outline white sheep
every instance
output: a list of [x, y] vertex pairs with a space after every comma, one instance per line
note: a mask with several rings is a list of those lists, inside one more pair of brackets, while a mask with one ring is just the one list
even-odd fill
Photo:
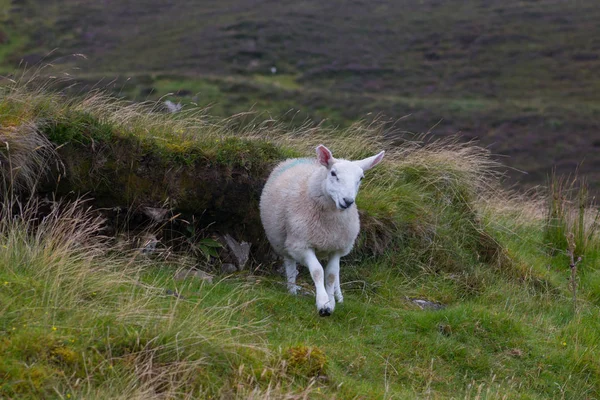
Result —
[[[335, 159], [325, 146], [319, 145], [316, 149], [318, 159], [289, 159], [279, 164], [271, 173], [262, 192], [260, 204], [261, 219], [269, 241], [277, 253], [283, 257], [285, 266], [289, 291], [294, 295], [296, 291], [297, 262], [308, 267], [316, 288], [316, 305], [320, 316], [329, 316], [334, 309], [336, 299], [340, 304], [343, 300], [339, 278], [339, 260], [351, 251], [360, 229], [359, 215], [355, 204], [355, 200], [364, 172], [378, 164], [384, 156], [384, 151], [374, 156], [362, 160], [354, 161]], [[329, 259], [325, 271], [326, 281], [325, 285], [323, 268], [318, 259]]]

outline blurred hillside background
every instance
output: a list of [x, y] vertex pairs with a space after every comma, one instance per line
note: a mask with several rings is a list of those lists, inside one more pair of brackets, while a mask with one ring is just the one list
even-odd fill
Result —
[[547, 0], [534, 1], [474, 0], [457, 1], [421, 0], [272, 1], [244, 0], [199, 1], [186, 0], [0, 0], [0, 73], [8, 78], [26, 66], [33, 69], [52, 63], [54, 67], [43, 70], [49, 75], [68, 72], [78, 84], [71, 89], [85, 91], [93, 87], [106, 88], [125, 98], [136, 101], [167, 99], [191, 108], [191, 102], [210, 109], [206, 112], [222, 117], [254, 109], [262, 119], [272, 117], [298, 125], [308, 120], [344, 127], [357, 120], [382, 119], [389, 122], [389, 134], [401, 139], [429, 131], [429, 138], [458, 134], [466, 141], [476, 139], [510, 167], [508, 184], [543, 185], [555, 166], [559, 173], [572, 173], [578, 168], [596, 190], [600, 188], [600, 9], [600, 2]]

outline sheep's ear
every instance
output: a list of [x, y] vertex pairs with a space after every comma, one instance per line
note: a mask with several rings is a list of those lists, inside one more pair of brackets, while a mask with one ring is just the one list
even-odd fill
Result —
[[325, 166], [329, 168], [333, 164], [335, 159], [333, 157], [331, 152], [328, 148], [321, 144], [316, 148], [317, 158], [320, 163]]
[[384, 156], [385, 151], [383, 151], [378, 154], [374, 156], [369, 157], [355, 162], [365, 171], [372, 168], [381, 162]]

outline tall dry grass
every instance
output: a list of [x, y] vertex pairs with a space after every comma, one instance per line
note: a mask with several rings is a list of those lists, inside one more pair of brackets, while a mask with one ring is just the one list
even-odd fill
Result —
[[[235, 290], [209, 305], [204, 303], [212, 288], [201, 286], [197, 298], [190, 300], [167, 296], [163, 281], [156, 278], [146, 278], [148, 271], [167, 267], [174, 271], [173, 265], [161, 266], [135, 253], [125, 254], [112, 250], [110, 239], [102, 235], [104, 220], [83, 200], [72, 201], [39, 200], [34, 196], [22, 201], [23, 196], [5, 192], [0, 203], [0, 275], [4, 284], [0, 289], [0, 325], [7, 334], [0, 345], [3, 356], [0, 362], [0, 374], [3, 378], [0, 397], [44, 397], [48, 396], [98, 398], [196, 398], [226, 393], [260, 394], [281, 393], [284, 398], [290, 390], [276, 389], [277, 383], [249, 381], [250, 370], [240, 382], [231, 382], [212, 370], [234, 377], [239, 365], [268, 363], [271, 355], [262, 338], [264, 324], [259, 321], [236, 322], [233, 318], [252, 303], [240, 300]], [[194, 282], [178, 283], [177, 291], [183, 291]], [[36, 368], [23, 364], [23, 353]]]
[[36, 125], [32, 122], [25, 122], [17, 126], [0, 126], [0, 170], [1, 176], [0, 185], [1, 193], [24, 192], [31, 192], [38, 183], [40, 178], [49, 171], [51, 161], [58, 163], [59, 161], [52, 143], [38, 131]]
[[544, 239], [547, 245], [553, 253], [567, 253], [571, 247], [575, 258], [591, 253], [598, 250], [598, 237], [600, 225], [600, 211], [589, 193], [587, 182], [576, 174], [572, 176], [557, 176], [554, 172], [550, 179], [547, 198], [544, 235]]

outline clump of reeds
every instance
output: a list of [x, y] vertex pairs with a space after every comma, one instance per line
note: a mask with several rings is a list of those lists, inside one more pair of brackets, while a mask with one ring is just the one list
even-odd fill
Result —
[[[590, 196], [587, 183], [584, 179], [577, 176], [569, 177], [558, 176], [553, 172], [549, 186], [548, 201], [544, 232], [544, 240], [553, 255], [558, 252], [566, 255], [569, 248], [573, 248], [574, 258], [582, 257], [598, 248], [598, 232], [600, 216], [600, 212], [595, 205], [594, 198]], [[572, 237], [572, 247], [569, 243], [569, 237]]]

